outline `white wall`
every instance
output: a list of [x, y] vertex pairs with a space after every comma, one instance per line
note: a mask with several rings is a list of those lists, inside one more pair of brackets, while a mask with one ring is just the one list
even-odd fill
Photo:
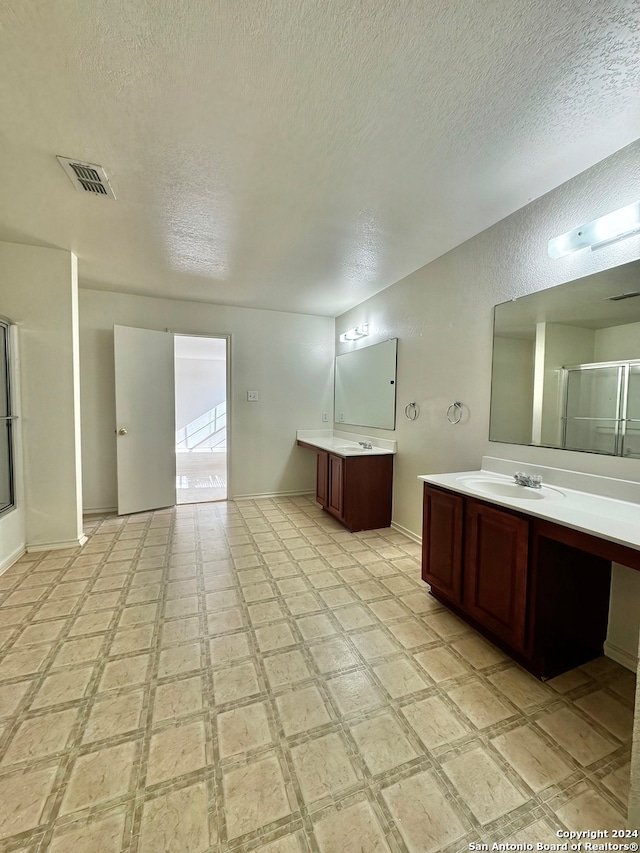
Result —
[[[217, 405], [225, 399], [226, 371], [226, 362], [222, 360], [186, 358], [177, 357], [175, 361], [176, 407], [176, 429], [180, 429], [189, 424], [194, 420]], [[226, 345], [224, 339], [221, 344]]]
[[[119, 324], [198, 335], [231, 334], [229, 402], [230, 497], [311, 491], [315, 488], [315, 456], [295, 446], [295, 429], [322, 427], [321, 411], [332, 411], [334, 332], [334, 321], [330, 318], [136, 296], [81, 289], [80, 294], [80, 321], [83, 463], [85, 510], [112, 508], [116, 505], [116, 478], [113, 347], [113, 324]], [[259, 391], [259, 403], [247, 403], [247, 390]]]
[[[338, 353], [346, 347], [338, 341], [339, 334], [359, 324], [369, 322], [370, 342], [398, 336], [398, 409], [401, 414], [395, 432], [370, 430], [370, 434], [398, 439], [394, 486], [394, 523], [415, 534], [421, 533], [421, 484], [416, 479], [418, 474], [477, 469], [484, 454], [520, 461], [640, 481], [640, 461], [544, 448], [492, 443], [488, 442], [493, 305], [635, 259], [640, 256], [640, 235], [595, 252], [586, 251], [554, 261], [547, 256], [548, 239], [637, 200], [640, 183], [640, 140], [624, 149], [338, 318], [336, 322], [336, 345]], [[629, 592], [618, 588], [620, 576], [616, 570], [613, 577], [611, 630], [628, 642], [636, 635], [639, 612], [629, 613], [615, 605]], [[640, 825], [640, 713], [636, 713], [635, 722], [629, 825]], [[447, 406], [456, 399], [466, 404], [465, 416], [458, 426], [449, 425], [445, 415]], [[422, 409], [419, 419], [411, 423], [401, 415], [408, 401], [417, 401]], [[640, 584], [640, 572], [625, 576], [637, 601]], [[637, 657], [637, 645], [624, 650]]]
[[637, 359], [640, 348], [640, 323], [630, 323], [624, 325], [600, 329], [595, 332], [595, 338], [594, 361], [632, 360]]
[[608, 633], [605, 645], [606, 654], [629, 668], [636, 668], [638, 663], [638, 648], [640, 640], [640, 572], [618, 564], [612, 563], [612, 578], [609, 614]]
[[21, 390], [21, 414], [20, 427], [23, 449], [23, 474], [19, 478], [19, 504], [17, 510], [0, 519], [0, 566], [20, 545], [19, 538], [32, 550], [71, 546], [83, 541], [81, 511], [82, 504], [80, 458], [77, 298], [77, 262], [75, 256], [65, 251], [5, 243], [0, 243], [0, 313], [18, 325]]
[[544, 359], [543, 392], [541, 419], [541, 443], [545, 445], [562, 446], [562, 416], [564, 403], [561, 368], [566, 365], [573, 365], [593, 361], [594, 332], [589, 329], [554, 323], [538, 324], [538, 330], [544, 324]]
[[491, 412], [492, 410], [491, 433], [496, 441], [507, 435], [511, 439], [529, 443], [532, 437], [534, 374], [534, 345], [531, 340], [502, 337], [496, 337], [496, 343], [493, 354], [493, 374], [499, 377], [496, 388], [492, 390]]

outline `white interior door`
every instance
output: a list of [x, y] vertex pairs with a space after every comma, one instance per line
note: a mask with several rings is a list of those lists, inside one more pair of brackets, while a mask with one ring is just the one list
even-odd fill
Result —
[[175, 505], [176, 496], [174, 337], [169, 333], [114, 325], [117, 455], [118, 514], [126, 514]]

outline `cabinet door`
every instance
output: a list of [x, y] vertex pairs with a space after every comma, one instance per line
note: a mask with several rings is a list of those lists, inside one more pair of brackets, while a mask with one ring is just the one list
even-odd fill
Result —
[[344, 519], [344, 458], [329, 453], [328, 460], [328, 503], [327, 510], [340, 519]]
[[434, 590], [455, 603], [459, 603], [461, 596], [463, 514], [463, 500], [461, 496], [424, 486], [423, 520], [422, 577]]
[[317, 490], [316, 499], [322, 506], [326, 508], [328, 501], [328, 458], [329, 454], [325, 451], [318, 451], [317, 456]]
[[498, 637], [518, 649], [524, 649], [525, 643], [529, 521], [473, 500], [466, 500], [464, 580], [463, 608], [470, 616]]

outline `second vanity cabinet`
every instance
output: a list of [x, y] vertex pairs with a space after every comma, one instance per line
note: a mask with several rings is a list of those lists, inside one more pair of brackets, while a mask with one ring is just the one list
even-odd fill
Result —
[[314, 451], [317, 455], [316, 498], [323, 508], [352, 532], [389, 527], [391, 523], [392, 503], [393, 454], [381, 454], [344, 455], [324, 450], [298, 439], [297, 445]]
[[[392, 499], [393, 455], [384, 455], [342, 456], [328, 452], [327, 456], [326, 479], [326, 497], [324, 501], [318, 493], [318, 499], [322, 506], [348, 529], [353, 532], [363, 530], [389, 527], [391, 523]], [[321, 463], [319, 458], [318, 463], [319, 480], [324, 477], [324, 470], [320, 472]]]
[[618, 546], [579, 532], [474, 498], [424, 484], [422, 578], [430, 585], [432, 594], [447, 605], [540, 678], [550, 678], [602, 654], [607, 628], [612, 558], [624, 560]]

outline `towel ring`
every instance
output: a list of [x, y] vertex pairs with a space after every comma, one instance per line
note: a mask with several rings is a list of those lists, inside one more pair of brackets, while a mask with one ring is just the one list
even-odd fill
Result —
[[455, 425], [461, 422], [462, 414], [462, 409], [463, 405], [460, 401], [455, 401], [451, 403], [447, 409], [446, 414], [447, 419], [451, 424]]
[[419, 414], [419, 406], [414, 402], [410, 402], [405, 408], [405, 415], [409, 420], [414, 421], [418, 418]]

